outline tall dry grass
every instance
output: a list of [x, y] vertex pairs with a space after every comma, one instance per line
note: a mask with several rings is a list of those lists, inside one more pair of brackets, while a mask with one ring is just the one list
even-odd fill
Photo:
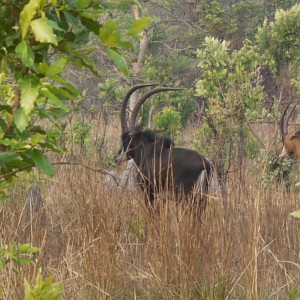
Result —
[[[23, 279], [24, 275], [31, 283], [35, 280], [38, 267], [43, 267], [43, 275], [55, 274], [57, 281], [63, 282], [64, 292], [63, 299], [291, 299], [299, 297], [300, 280], [299, 263], [299, 221], [290, 217], [289, 213], [299, 207], [299, 194], [295, 192], [286, 193], [282, 187], [275, 186], [265, 189], [260, 186], [264, 165], [255, 172], [250, 161], [243, 170], [243, 176], [233, 172], [230, 177], [226, 212], [219, 194], [210, 198], [205, 215], [197, 219], [187, 207], [176, 206], [174, 201], [168, 201], [165, 206], [160, 205], [160, 213], [153, 215], [144, 207], [144, 197], [140, 191], [130, 193], [114, 189], [108, 190], [105, 185], [103, 175], [80, 166], [56, 165], [56, 175], [54, 179], [44, 178], [40, 179], [43, 202], [43, 209], [29, 216], [26, 212], [27, 189], [31, 179], [25, 175], [12, 192], [10, 201], [0, 204], [0, 238], [3, 244], [30, 242], [43, 248], [37, 257], [35, 265], [14, 266], [15, 271], [8, 267], [0, 271], [1, 286], [9, 287], [9, 296], [2, 294], [9, 299], [23, 299]], [[95, 165], [95, 154], [79, 158], [96, 168], [101, 166], [100, 161]], [[110, 138], [118, 134], [112, 131], [107, 133]], [[109, 144], [109, 150], [117, 145]]]

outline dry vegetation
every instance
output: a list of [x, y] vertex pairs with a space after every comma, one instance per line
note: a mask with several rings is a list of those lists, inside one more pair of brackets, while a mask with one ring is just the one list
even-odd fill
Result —
[[[43, 210], [28, 216], [26, 205], [27, 197], [26, 190], [34, 180], [25, 174], [15, 187], [10, 201], [1, 204], [0, 209], [1, 218], [0, 233], [3, 244], [30, 242], [34, 245], [42, 247], [42, 251], [36, 258], [36, 265], [14, 266], [16, 273], [8, 266], [0, 276], [1, 285], [10, 286], [10, 295], [8, 299], [22, 299], [23, 291], [23, 277], [34, 283], [38, 267], [43, 267], [43, 275], [55, 274], [57, 281], [63, 282], [64, 292], [63, 299], [295, 299], [299, 294], [300, 283], [299, 244], [298, 232], [300, 225], [298, 220], [292, 218], [289, 213], [299, 207], [299, 195], [295, 192], [287, 193], [280, 187], [262, 188], [260, 184], [263, 170], [263, 163], [255, 174], [252, 167], [253, 162], [249, 162], [242, 175], [232, 173], [229, 186], [228, 208], [224, 211], [222, 200], [218, 195], [210, 199], [205, 216], [196, 220], [190, 210], [175, 206], [171, 200], [158, 214], [153, 216], [144, 207], [143, 196], [140, 192], [128, 193], [117, 190], [107, 190], [104, 183], [103, 175], [80, 166], [73, 166], [64, 165], [56, 167], [57, 174], [54, 179], [43, 178], [41, 185], [43, 200]], [[89, 154], [84, 162], [97, 168], [102, 166], [99, 162], [95, 164], [93, 155]], [[115, 144], [108, 147], [117, 147], [117, 130], [107, 132], [107, 136], [112, 136]]]

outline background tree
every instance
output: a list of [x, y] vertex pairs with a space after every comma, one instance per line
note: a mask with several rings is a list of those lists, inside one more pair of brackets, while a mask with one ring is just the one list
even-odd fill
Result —
[[[160, 84], [180, 86], [189, 88], [184, 97], [181, 95], [169, 98], [170, 96], [153, 98], [154, 115], [161, 111], [163, 105], [170, 106], [182, 116], [181, 125], [185, 125], [186, 121], [202, 102], [201, 97], [195, 95], [193, 90], [195, 81], [199, 78], [198, 60], [196, 52], [203, 42], [206, 36], [212, 36], [230, 41], [231, 49], [240, 49], [243, 45], [245, 39], [254, 41], [258, 26], [262, 25], [266, 16], [272, 21], [276, 10], [281, 8], [288, 9], [298, 1], [259, 1], [255, 0], [247, 1], [242, 0], [236, 1], [225, 1], [221, 0], [211, 1], [203, 0], [199, 1], [189, 0], [185, 1], [173, 0], [171, 1], [148, 1], [144, 3], [143, 13], [151, 17], [151, 24], [147, 29], [148, 49], [145, 61], [140, 73], [140, 80], [159, 82]], [[273, 99], [279, 91], [273, 87], [276, 86], [275, 77], [270, 75], [266, 72], [264, 76], [264, 84], [268, 98], [264, 99], [267, 108], [272, 110]], [[110, 106], [115, 110], [118, 105], [111, 89], [107, 92], [101, 91], [100, 100], [109, 102]], [[124, 83], [114, 75], [113, 78], [105, 78], [110, 84], [114, 81], [114, 91], [118, 90], [122, 96]], [[139, 52], [139, 43], [134, 43], [134, 52], [126, 57], [131, 66], [135, 63]], [[146, 117], [149, 109], [150, 102], [146, 104]], [[122, 19], [124, 23], [129, 22], [124, 20], [121, 13], [117, 17]]]
[[[300, 31], [300, 5], [298, 4], [286, 10], [281, 9], [277, 10], [273, 20], [266, 19], [263, 25], [259, 29], [256, 38], [261, 50], [268, 59], [269, 63], [268, 67], [270, 71], [268, 77], [273, 79], [274, 86], [273, 91], [273, 113], [275, 117], [275, 124], [279, 121], [284, 110], [289, 103], [297, 103], [299, 100], [299, 67], [300, 49], [299, 45]], [[269, 163], [265, 178], [266, 184], [272, 180], [283, 181], [288, 190], [292, 184], [299, 185], [295, 180], [298, 176], [292, 176], [295, 164], [293, 158], [289, 158], [279, 161], [275, 157], [271, 157]], [[274, 134], [274, 145], [279, 142]], [[300, 110], [295, 109], [296, 114]]]
[[206, 100], [206, 119], [207, 125], [200, 130], [211, 138], [207, 142], [200, 141], [200, 145], [210, 145], [205, 149], [200, 149], [213, 158], [217, 168], [224, 198], [226, 198], [227, 173], [230, 168], [238, 169], [241, 175], [242, 173], [244, 158], [255, 154], [255, 142], [249, 133], [249, 122], [256, 119], [265, 117], [264, 112], [262, 109], [263, 89], [261, 85], [260, 75], [259, 71], [262, 63], [262, 59], [257, 48], [247, 41], [240, 50], [230, 52], [230, 43], [226, 41], [221, 41], [214, 38], [206, 38], [204, 43], [202, 49], [197, 52], [199, 59], [199, 66], [201, 69], [201, 79], [197, 81], [196, 89], [197, 95], [204, 97]]
[[265, 21], [263, 25], [259, 30], [257, 36], [257, 41], [262, 51], [264, 51], [269, 57], [272, 62], [271, 67], [275, 76], [278, 78], [281, 95], [284, 95], [289, 102], [296, 94], [291, 85], [295, 84], [299, 77], [298, 77], [300, 62], [300, 5], [298, 4], [287, 10], [278, 10], [275, 15], [274, 21]]

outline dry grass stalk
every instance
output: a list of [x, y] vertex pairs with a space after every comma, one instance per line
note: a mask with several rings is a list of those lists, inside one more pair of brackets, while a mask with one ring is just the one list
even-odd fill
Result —
[[[250, 173], [251, 165], [245, 169], [242, 181], [237, 173], [231, 173], [228, 196], [228, 209], [226, 215], [219, 195], [212, 197], [209, 201], [205, 215], [200, 219], [196, 219], [191, 209], [176, 205], [174, 201], [167, 201], [165, 205], [160, 205], [160, 214], [150, 214], [144, 204], [144, 196], [140, 191], [132, 193], [116, 190], [107, 191], [102, 175], [79, 166], [56, 166], [57, 175], [54, 180], [45, 180], [41, 187], [46, 215], [47, 226], [36, 226], [32, 217], [29, 241], [22, 234], [29, 223], [20, 222], [24, 213], [23, 204], [26, 198], [25, 188], [17, 185], [11, 201], [0, 204], [0, 237], [2, 244], [32, 241], [37, 246], [43, 246], [43, 251], [37, 258], [37, 266], [42, 266], [45, 274], [55, 274], [57, 280], [63, 282], [64, 290], [64, 299], [265, 299], [269, 296], [273, 299], [289, 299], [289, 291], [300, 288], [298, 222], [288, 214], [299, 207], [299, 196], [296, 192], [286, 193], [283, 188], [276, 187], [265, 189], [261, 187], [261, 174]], [[22, 279], [24, 275], [29, 279], [35, 278], [36, 266], [18, 266], [18, 273], [11, 274], [11, 299], [22, 299]], [[6, 279], [10, 276], [8, 267], [1, 276], [1, 285], [7, 285]], [[162, 203], [163, 195], [156, 200]]]

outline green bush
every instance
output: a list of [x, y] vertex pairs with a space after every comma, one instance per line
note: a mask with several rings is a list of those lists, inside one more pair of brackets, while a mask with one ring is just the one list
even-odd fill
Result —
[[181, 117], [180, 113], [173, 108], [171, 107], [165, 107], [162, 112], [157, 115], [156, 117], [156, 121], [157, 127], [163, 130], [168, 133], [171, 137], [175, 137], [179, 134], [182, 127], [181, 121]]

